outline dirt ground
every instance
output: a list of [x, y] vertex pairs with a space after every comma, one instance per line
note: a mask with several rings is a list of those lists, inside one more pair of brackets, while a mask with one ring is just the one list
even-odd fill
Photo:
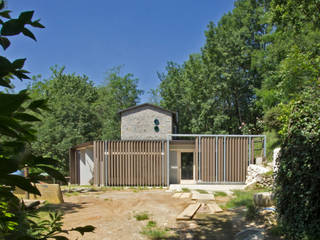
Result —
[[133, 216], [143, 212], [148, 212], [150, 219], [155, 221], [159, 227], [163, 227], [176, 228], [176, 217], [188, 204], [190, 200], [186, 199], [172, 199], [171, 193], [167, 193], [163, 190], [151, 190], [138, 192], [128, 191], [111, 191], [100, 194], [92, 194], [68, 197], [64, 197], [65, 202], [62, 206], [65, 213], [64, 222], [66, 228], [71, 228], [77, 226], [92, 225], [96, 227], [95, 232], [86, 234], [81, 239], [78, 233], [70, 235], [71, 240], [77, 237], [80, 239], [104, 240], [123, 239], [127, 240], [132, 239], [148, 239], [140, 233], [148, 221], [137, 221]]
[[[200, 208], [193, 221], [176, 221], [176, 216], [180, 213], [191, 203], [191, 199], [179, 199], [171, 197], [173, 193], [169, 193], [159, 189], [160, 190], [132, 191], [109, 191], [102, 193], [89, 193], [76, 196], [64, 196], [65, 203], [58, 206], [65, 212], [64, 221], [64, 228], [70, 228], [78, 226], [91, 225], [96, 226], [95, 233], [86, 233], [83, 237], [78, 233], [73, 233], [69, 235], [70, 239], [109, 240], [119, 240], [123, 239], [128, 240], [149, 239], [140, 233], [150, 220], [156, 221], [158, 227], [171, 229], [169, 230], [174, 236], [167, 239], [199, 239], [226, 240], [234, 239], [235, 234], [242, 230], [246, 225], [245, 218], [242, 210], [234, 211], [227, 211], [217, 214], [206, 214]], [[143, 212], [148, 212], [150, 219], [142, 221], [137, 221], [134, 216]], [[218, 203], [223, 202], [229, 199], [226, 197], [217, 197]]]

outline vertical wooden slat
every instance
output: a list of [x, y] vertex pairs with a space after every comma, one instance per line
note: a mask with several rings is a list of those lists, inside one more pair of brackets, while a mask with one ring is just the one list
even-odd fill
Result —
[[195, 151], [194, 155], [195, 163], [195, 177], [194, 177], [197, 182], [198, 180], [198, 153], [199, 155], [198, 147], [199, 139], [200, 138], [196, 137], [195, 142]]
[[213, 152], [214, 148], [214, 138], [211, 137], [210, 140], [211, 144], [210, 145], [210, 182], [214, 182], [215, 168], [214, 150]]
[[137, 159], [138, 157], [137, 161], [138, 159], [137, 164], [137, 168], [138, 172], [137, 170], [138, 182], [138, 186], [141, 186], [141, 168], [140, 170], [141, 164], [141, 154], [140, 156], [141, 148], [141, 142], [139, 141], [137, 145], [138, 146], [137, 151], [138, 149], [137, 153], [138, 151]]
[[235, 181], [238, 182], [239, 182], [238, 171], [239, 173], [239, 162], [241, 158], [241, 156], [239, 150], [239, 139], [237, 136], [235, 139], [235, 152], [236, 156], [235, 167]]
[[153, 185], [156, 185], [156, 161], [155, 150], [156, 152], [155, 145], [155, 141], [152, 141], [152, 148], [153, 156], [152, 160], [153, 158], [152, 162], [153, 166], [153, 172], [152, 170], [153, 176]]
[[165, 143], [164, 147], [165, 145], [165, 182], [166, 184], [164, 185], [168, 185], [167, 180], [169, 173], [167, 168], [167, 164], [169, 157], [167, 154], [168, 150], [167, 148], [167, 144], [165, 141], [164, 145]]
[[161, 184], [161, 170], [162, 172], [161, 168], [162, 170], [161, 165], [161, 142], [158, 141], [157, 143], [158, 149], [157, 156], [158, 154], [158, 172], [157, 170], [158, 174], [158, 186], [162, 185]]
[[124, 186], [128, 186], [128, 154], [127, 149], [128, 145], [128, 141], [124, 141], [126, 142], [123, 142], [124, 146], [124, 160], [123, 158], [124, 164]]
[[220, 147], [220, 155], [219, 153], [220, 159], [219, 159], [220, 161], [220, 181], [223, 181], [224, 179], [224, 158], [223, 160], [224, 156], [224, 140], [222, 136], [220, 139], [219, 137]]
[[147, 186], [149, 185], [148, 176], [148, 160], [147, 162], [148, 156], [148, 141], [144, 141], [144, 173], [145, 171], [144, 180], [144, 185]]
[[133, 185], [135, 186], [137, 185], [136, 176], [136, 142], [134, 141], [132, 141], [132, 145], [133, 157], [133, 164], [132, 166], [133, 170], [132, 168], [133, 180]]
[[128, 141], [128, 185], [130, 186], [132, 185], [132, 181], [131, 162], [132, 153], [131, 146], [131, 141]]

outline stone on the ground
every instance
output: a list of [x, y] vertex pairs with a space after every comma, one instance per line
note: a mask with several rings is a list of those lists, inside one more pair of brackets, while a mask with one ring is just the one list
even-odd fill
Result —
[[192, 193], [182, 193], [180, 197], [181, 198], [189, 198], [191, 194]]
[[272, 160], [273, 170], [275, 172], [277, 172], [278, 168], [277, 170], [277, 163], [279, 155], [281, 148], [275, 148], [273, 151], [273, 162]]
[[40, 191], [41, 196], [33, 195], [35, 194], [30, 194], [30, 197], [31, 199], [44, 200], [48, 201], [49, 203], [53, 203], [57, 204], [62, 203], [64, 202], [60, 186], [59, 184], [36, 184], [37, 189]]
[[273, 185], [273, 176], [271, 175], [266, 175], [264, 174], [272, 170], [272, 168], [271, 167], [267, 167], [259, 166], [254, 164], [250, 164], [248, 167], [246, 182], [246, 188], [249, 189], [255, 187], [254, 183], [255, 184], [260, 187], [267, 188], [271, 188]]
[[271, 192], [262, 192], [254, 194], [253, 198], [254, 204], [258, 207], [268, 207], [274, 205], [273, 198], [273, 196]]
[[174, 198], [180, 198], [182, 193], [175, 193], [171, 196]]
[[28, 210], [35, 209], [36, 207], [40, 205], [40, 201], [38, 200], [36, 201], [32, 200], [30, 201], [25, 201], [24, 204], [26, 209]]
[[264, 236], [262, 230], [254, 228], [248, 228], [250, 229], [246, 229], [240, 232], [235, 235], [235, 240], [263, 240], [264, 238]]

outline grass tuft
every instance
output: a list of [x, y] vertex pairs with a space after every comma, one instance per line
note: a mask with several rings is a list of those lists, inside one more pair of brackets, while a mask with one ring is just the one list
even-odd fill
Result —
[[147, 219], [149, 219], [149, 215], [148, 212], [141, 212], [143, 213], [139, 213], [135, 215], [134, 216], [137, 221], [149, 220]]
[[218, 192], [214, 192], [214, 196], [217, 197], [223, 197], [227, 196], [227, 193], [220, 191], [216, 191]]
[[189, 191], [190, 193], [190, 189], [186, 188], [182, 188], [182, 192], [188, 193]]
[[172, 236], [170, 233], [170, 229], [166, 228], [163, 228], [157, 227], [157, 225], [155, 221], [149, 221], [148, 223], [143, 229], [140, 233], [146, 236], [150, 239], [155, 240], [163, 239], [167, 239]]
[[234, 195], [234, 199], [233, 197], [230, 201], [228, 201], [224, 207], [225, 208], [233, 208], [245, 206], [248, 208], [249, 208], [249, 206], [253, 205], [253, 195], [258, 192], [262, 192], [267, 190], [265, 189], [259, 189], [257, 190], [246, 191], [244, 190], [235, 190], [233, 191]]
[[201, 194], [207, 194], [209, 193], [205, 190], [199, 189], [197, 189], [195, 190]]
[[152, 228], [152, 227], [156, 227], [156, 222], [151, 220], [152, 221], [148, 221], [147, 227]]

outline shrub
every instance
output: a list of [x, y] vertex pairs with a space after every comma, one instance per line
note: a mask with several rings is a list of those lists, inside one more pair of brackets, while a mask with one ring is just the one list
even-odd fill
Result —
[[320, 94], [319, 88], [314, 89], [310, 89], [304, 92], [299, 100], [290, 105], [291, 112], [288, 117], [288, 121], [284, 130], [284, 140], [282, 144], [279, 159], [278, 172], [276, 178], [276, 197], [277, 209], [279, 217], [278, 221], [281, 225], [286, 235], [287, 239], [320, 239], [320, 160]]

